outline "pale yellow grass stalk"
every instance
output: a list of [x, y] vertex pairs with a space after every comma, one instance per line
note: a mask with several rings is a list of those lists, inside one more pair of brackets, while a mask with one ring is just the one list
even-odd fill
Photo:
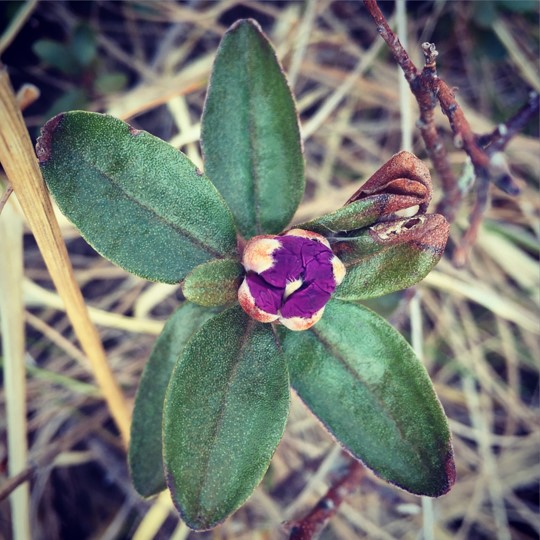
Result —
[[[8, 471], [11, 478], [26, 468], [28, 446], [27, 444], [26, 399], [24, 318], [22, 289], [23, 269], [23, 219], [18, 213], [12, 200], [4, 207], [0, 220], [0, 317], [2, 341], [3, 373], [6, 412], [8, 456]], [[29, 485], [23, 482], [10, 496], [12, 530], [14, 540], [27, 540], [31, 539], [29, 517]]]
[[65, 303], [67, 313], [82, 347], [90, 362], [96, 379], [125, 443], [129, 441], [130, 411], [108, 363], [97, 331], [90, 319], [79, 287], [75, 280], [73, 271], [52, 206], [48, 193], [44, 184], [32, 144], [5, 69], [0, 69], [0, 160], [31, 228], [56, 288]]

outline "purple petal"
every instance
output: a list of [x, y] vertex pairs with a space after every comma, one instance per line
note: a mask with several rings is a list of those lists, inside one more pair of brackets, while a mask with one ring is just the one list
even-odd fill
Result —
[[326, 291], [319, 286], [318, 281], [305, 285], [289, 296], [284, 302], [281, 308], [281, 316], [288, 319], [294, 317], [309, 318], [323, 307], [327, 303], [331, 296], [331, 292]]
[[332, 251], [327, 247], [319, 242], [312, 240], [306, 240], [301, 250], [301, 257], [303, 266], [305, 267], [312, 261], [317, 258], [326, 256], [331, 258], [333, 255]]
[[267, 313], [273, 314], [277, 314], [282, 302], [283, 293], [283, 289], [273, 286], [268, 283], [259, 275], [253, 272], [248, 272], [245, 279], [257, 307]]
[[[336, 281], [333, 261], [335, 257], [331, 249], [323, 242], [315, 238], [293, 234], [274, 237], [280, 247], [272, 251], [272, 267], [259, 273], [252, 271], [247, 272], [244, 284], [250, 310], [254, 307], [263, 314], [265, 318], [279, 315], [279, 320], [289, 328], [299, 330], [308, 328], [319, 319], [327, 302], [336, 288]], [[295, 286], [290, 286], [287, 290], [288, 295], [285, 299], [286, 286], [296, 281], [300, 286], [295, 291]]]
[[336, 283], [334, 275], [332, 262], [333, 254], [330, 252], [325, 252], [318, 255], [307, 263], [304, 274], [304, 279], [306, 283], [317, 282], [321, 289], [329, 293], [333, 293], [336, 287]]
[[303, 271], [301, 252], [305, 239], [291, 236], [289, 237], [279, 237], [281, 247], [273, 253], [274, 264], [272, 268], [263, 272], [260, 274], [267, 282], [276, 287], [285, 288], [287, 281], [293, 281], [299, 278]]

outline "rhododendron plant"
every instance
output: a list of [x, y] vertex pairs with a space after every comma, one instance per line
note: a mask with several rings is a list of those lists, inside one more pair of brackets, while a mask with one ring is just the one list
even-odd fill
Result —
[[305, 189], [302, 145], [294, 100], [274, 50], [255, 21], [241, 19], [223, 37], [212, 71], [202, 119], [203, 174], [183, 153], [151, 135], [110, 116], [79, 111], [60, 114], [45, 125], [36, 148], [45, 179], [57, 203], [96, 250], [126, 270], [149, 280], [180, 284], [185, 300], [165, 325], [143, 373], [133, 415], [129, 462], [134, 485], [141, 495], [150, 496], [167, 487], [184, 521], [197, 531], [213, 527], [237, 509], [260, 482], [284, 432], [289, 406], [290, 384], [337, 440], [352, 454], [386, 480], [419, 495], [438, 496], [449, 490], [455, 477], [449, 429], [427, 373], [404, 338], [381, 317], [363, 306], [360, 301], [409, 287], [422, 279], [442, 256], [449, 232], [445, 218], [426, 213], [432, 195], [429, 171], [417, 157], [404, 151], [390, 158], [341, 209], [299, 225], [291, 224]]

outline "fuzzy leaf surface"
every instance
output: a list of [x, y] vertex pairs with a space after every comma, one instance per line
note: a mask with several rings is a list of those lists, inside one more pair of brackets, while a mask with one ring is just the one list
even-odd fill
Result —
[[76, 111], [57, 115], [46, 124], [37, 145], [37, 152], [44, 177], [61, 210], [79, 229], [87, 241], [104, 256], [130, 272], [150, 280], [174, 283], [179, 281], [196, 266], [210, 259], [231, 256], [236, 252], [236, 233], [232, 216], [224, 201], [210, 181], [200, 173], [187, 157], [163, 141], [145, 132], [133, 130], [129, 125], [113, 117], [95, 113]]
[[289, 405], [289, 382], [286, 362], [270, 326], [254, 322], [237, 305], [210, 320], [195, 334], [186, 347], [173, 373], [166, 395], [164, 413], [164, 457], [167, 482], [178, 510], [188, 526], [196, 530], [204, 530], [215, 526], [238, 508], [249, 496], [261, 480], [284, 431]]
[[128, 457], [131, 475], [136, 490], [145, 498], [162, 491], [166, 486], [163, 469], [162, 448], [162, 422], [165, 393], [174, 367], [189, 338], [208, 320], [219, 312], [189, 303], [185, 303], [170, 317], [156, 342], [142, 375], [136, 397], [132, 420], [130, 444]]
[[383, 319], [366, 308], [335, 300], [328, 302], [323, 318], [307, 332], [292, 332], [283, 329], [281, 336], [285, 354], [288, 360], [291, 382], [301, 398], [343, 446], [384, 479], [418, 495], [437, 496], [447, 492], [454, 482], [455, 472], [450, 436], [445, 416], [425, 369], [403, 337]]
[[237, 301], [238, 289], [242, 281], [243, 268], [238, 259], [216, 259], [203, 264], [195, 268], [185, 279], [182, 288], [184, 296], [191, 302], [204, 306], [214, 306], [231, 305]]
[[376, 223], [383, 213], [385, 205], [385, 201], [383, 197], [365, 199], [355, 201], [343, 207], [305, 223], [298, 225], [298, 228], [315, 232], [327, 237], [332, 238], [335, 234], [360, 229]]
[[361, 230], [353, 237], [343, 238], [331, 244], [333, 251], [345, 265], [347, 272], [344, 280], [335, 292], [335, 298], [350, 301], [355, 301], [380, 296], [409, 287], [419, 282], [430, 272], [440, 259], [445, 249], [449, 231], [448, 223], [442, 215], [420, 215], [420, 216], [387, 222], [382, 222], [372, 227]]
[[201, 138], [206, 173], [222, 194], [232, 210], [241, 234], [247, 238], [261, 233], [277, 233], [283, 230], [291, 219], [303, 195], [304, 189], [304, 164], [296, 108], [284, 74], [271, 45], [254, 20], [240, 20], [229, 29], [222, 40], [215, 59], [203, 114]]

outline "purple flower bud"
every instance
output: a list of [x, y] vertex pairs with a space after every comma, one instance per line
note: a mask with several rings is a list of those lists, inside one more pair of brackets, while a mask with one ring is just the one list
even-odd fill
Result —
[[345, 269], [342, 263], [333, 253], [327, 240], [321, 235], [299, 229], [293, 229], [281, 236], [271, 236], [267, 235], [254, 237], [246, 244], [243, 256], [243, 264], [246, 271], [246, 276], [239, 290], [239, 302], [243, 309], [252, 317], [261, 322], [272, 322], [277, 320], [291, 330], [304, 330], [309, 328], [321, 318], [326, 304], [337, 286], [344, 279]]

